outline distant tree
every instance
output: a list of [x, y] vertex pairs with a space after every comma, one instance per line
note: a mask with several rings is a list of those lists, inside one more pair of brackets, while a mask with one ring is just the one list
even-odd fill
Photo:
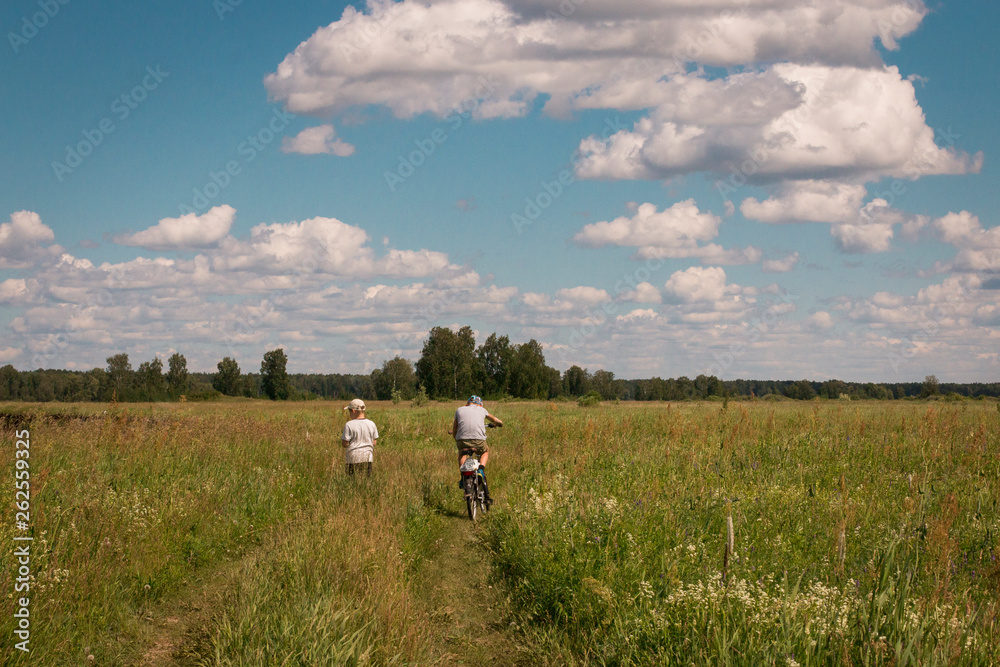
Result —
[[14, 366], [8, 364], [0, 368], [0, 400], [18, 400], [20, 396], [19, 394], [21, 385], [21, 376]]
[[212, 382], [212, 388], [227, 396], [236, 396], [244, 393], [240, 367], [234, 358], [226, 356], [217, 365], [217, 373], [213, 375]]
[[591, 382], [591, 386], [593, 390], [598, 392], [603, 400], [611, 400], [617, 398], [617, 394], [614, 379], [614, 372], [603, 370], [594, 371]]
[[590, 387], [591, 377], [587, 370], [575, 365], [573, 365], [563, 373], [563, 382], [566, 394], [570, 396], [578, 397], [583, 395], [589, 391]]
[[251, 374], [245, 374], [239, 380], [237, 393], [234, 395], [238, 395], [249, 398], [257, 398], [260, 392], [260, 388], [258, 385], [257, 377]]
[[99, 401], [104, 394], [108, 383], [108, 376], [105, 370], [100, 368], [94, 368], [85, 373], [82, 385], [82, 400], [91, 401]]
[[799, 381], [791, 383], [784, 388], [784, 395], [790, 398], [801, 400], [810, 400], [816, 396], [816, 392], [813, 387], [811, 382], [804, 379]]
[[175, 352], [168, 360], [168, 371], [166, 375], [166, 380], [171, 396], [175, 398], [188, 391], [189, 381], [189, 376], [186, 359], [184, 355]]
[[821, 386], [819, 393], [822, 397], [830, 399], [838, 399], [842, 394], [846, 394], [850, 395], [850, 390], [847, 384], [840, 380], [833, 379], [825, 381]]
[[541, 346], [534, 338], [527, 342], [514, 347], [509, 380], [510, 393], [515, 397], [531, 399], [546, 398], [549, 392], [549, 377], [543, 352]]
[[287, 400], [291, 397], [292, 389], [286, 369], [287, 363], [287, 357], [281, 348], [266, 352], [261, 363], [261, 388], [264, 394], [272, 400]]
[[163, 363], [158, 357], [150, 361], [141, 363], [135, 377], [139, 399], [146, 401], [156, 401], [163, 400], [166, 396], [166, 382], [163, 373]]
[[940, 394], [940, 386], [938, 380], [935, 375], [929, 375], [925, 377], [920, 394], [920, 398], [927, 398], [931, 396], [935, 396]]
[[555, 398], [564, 394], [562, 378], [560, 373], [557, 369], [550, 367], [546, 367], [546, 371], [549, 379], [548, 382], [548, 398]]
[[511, 346], [508, 336], [498, 336], [494, 332], [476, 351], [482, 393], [489, 397], [497, 397], [512, 393], [509, 387], [509, 377], [512, 369], [514, 350]]
[[470, 327], [464, 326], [456, 333], [445, 327], [434, 327], [423, 345], [421, 357], [416, 364], [417, 378], [430, 396], [458, 398], [462, 394], [478, 391], [475, 381], [475, 368], [476, 364], [474, 335]]
[[407, 360], [397, 355], [392, 359], [384, 361], [382, 367], [372, 372], [372, 381], [376, 395], [379, 400], [390, 400], [397, 391], [400, 400], [411, 400], [416, 392], [416, 378], [412, 364]]
[[119, 353], [106, 359], [108, 366], [107, 365], [109, 399], [112, 398], [122, 401], [131, 399], [131, 392], [133, 376], [133, 371], [127, 353]]

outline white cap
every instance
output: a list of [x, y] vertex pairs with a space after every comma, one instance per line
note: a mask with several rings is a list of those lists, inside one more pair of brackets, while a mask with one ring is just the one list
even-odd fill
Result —
[[342, 409], [347, 410], [362, 411], [366, 410], [365, 403], [360, 399], [355, 398], [351, 401], [348, 406]]

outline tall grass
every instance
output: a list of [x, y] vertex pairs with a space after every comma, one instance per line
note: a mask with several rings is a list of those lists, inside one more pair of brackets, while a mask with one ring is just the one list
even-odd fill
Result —
[[[524, 415], [522, 440], [527, 463], [502, 482], [517, 497], [487, 525], [484, 541], [526, 632], [582, 664], [990, 664], [997, 660], [997, 569], [1000, 421], [992, 407], [964, 405], [943, 410], [923, 404], [816, 404], [808, 406], [737, 405], [726, 410], [706, 405], [576, 410], [553, 406], [541, 421]], [[727, 559], [728, 515], [733, 521], [733, 553]]]
[[[153, 637], [152, 618], [160, 604], [182, 594], [193, 578], [242, 560], [212, 629], [198, 639], [204, 664], [253, 664], [262, 649], [298, 645], [365, 645], [357, 654], [387, 665], [420, 653], [421, 636], [408, 625], [405, 572], [408, 513], [423, 513], [421, 487], [430, 476], [450, 472], [451, 451], [427, 436], [418, 411], [382, 412], [379, 424], [384, 435], [373, 480], [346, 480], [339, 437], [343, 417], [339, 405], [253, 402], [221, 405], [159, 405], [122, 408], [49, 406], [28, 410], [32, 460], [32, 651], [29, 657], [5, 651], [4, 662], [30, 660], [31, 664], [81, 664], [92, 654], [99, 665], [137, 663]], [[13, 508], [6, 502], [0, 512], [0, 541], [12, 545]], [[13, 637], [12, 595], [2, 596], [0, 634]], [[13, 569], [5, 557], [0, 590], [13, 591]], [[4, 479], [13, 478], [13, 447], [3, 447]], [[445, 422], [437, 413], [426, 422]], [[6, 409], [24, 412], [23, 405]], [[13, 440], [13, 428], [3, 438]]]
[[[985, 665], [997, 663], [1000, 532], [1000, 412], [988, 404], [814, 402], [803, 404], [732, 403], [599, 405], [512, 403], [489, 406], [506, 424], [491, 436], [490, 483], [497, 504], [477, 530], [486, 549], [516, 643], [534, 647], [535, 664]], [[209, 621], [186, 639], [187, 660], [204, 665], [262, 665], [278, 654], [290, 664], [424, 664], [438, 660], [429, 637], [439, 630], [412, 582], [435, 553], [436, 536], [462, 518], [453, 444], [446, 434], [454, 405], [371, 406], [381, 434], [373, 479], [347, 479], [338, 440], [343, 418], [339, 404], [249, 401], [212, 404], [1, 407], [31, 413], [33, 560], [31, 655], [4, 653], [4, 664], [107, 664], [138, 664], [155, 638], [157, 613], [189, 595], [192, 581], [219, 582], [222, 598], [208, 610]], [[5, 558], [0, 583], [0, 634], [12, 637], [13, 570]], [[12, 545], [13, 508], [1, 503], [0, 542]], [[13, 477], [13, 446], [0, 453], [3, 480]], [[14, 428], [1, 436], [10, 445]]]

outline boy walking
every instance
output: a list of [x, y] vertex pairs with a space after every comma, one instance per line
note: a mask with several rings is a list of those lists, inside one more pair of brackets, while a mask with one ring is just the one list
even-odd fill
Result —
[[343, 409], [349, 411], [350, 417], [344, 426], [341, 442], [342, 446], [345, 450], [345, 457], [348, 475], [353, 476], [364, 465], [367, 476], [371, 476], [374, 447], [379, 436], [377, 428], [373, 421], [366, 418], [366, 405], [361, 399], [354, 399]]

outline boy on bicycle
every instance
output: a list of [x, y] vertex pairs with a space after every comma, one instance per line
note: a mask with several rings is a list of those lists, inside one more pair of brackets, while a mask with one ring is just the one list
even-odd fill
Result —
[[479, 454], [479, 473], [482, 477], [487, 502], [491, 502], [485, 475], [485, 467], [489, 454], [489, 449], [486, 443], [486, 431], [485, 420], [502, 427], [503, 422], [488, 412], [484, 407], [480, 397], [473, 395], [468, 400], [466, 404], [456, 410], [452, 428], [447, 432], [455, 437], [458, 453], [460, 467], [471, 453]]
[[371, 475], [373, 456], [373, 451], [379, 435], [376, 425], [371, 420], [366, 418], [366, 405], [361, 399], [354, 399], [343, 409], [349, 411], [350, 419], [346, 422], [342, 433], [341, 444], [344, 449], [348, 475], [353, 476], [358, 469], [365, 465], [367, 477]]

